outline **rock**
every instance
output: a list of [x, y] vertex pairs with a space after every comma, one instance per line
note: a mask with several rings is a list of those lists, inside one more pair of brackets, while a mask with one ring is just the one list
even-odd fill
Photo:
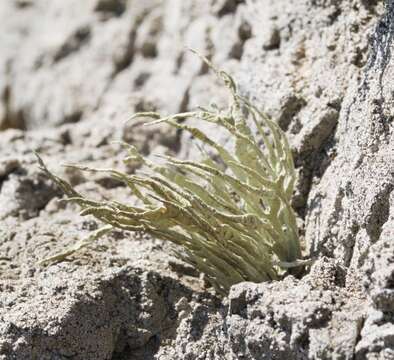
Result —
[[387, 200], [390, 205], [390, 213], [387, 220], [382, 227], [379, 239], [367, 252], [364, 268], [364, 286], [372, 301], [373, 307], [369, 311], [364, 325], [360, 335], [360, 340], [357, 346], [356, 358], [361, 359], [367, 357], [373, 359], [377, 358], [388, 359], [393, 358], [394, 339], [393, 335], [394, 331], [393, 323], [394, 295], [393, 287], [394, 275], [393, 239], [394, 219], [392, 210], [392, 206], [394, 199], [393, 191]]
[[278, 28], [274, 26], [267, 31], [266, 37], [263, 41], [263, 45], [262, 46], [264, 50], [272, 50], [277, 49], [279, 48], [281, 39], [280, 38], [280, 32]]
[[[367, 251], [368, 255], [365, 267], [365, 280], [364, 284], [372, 299], [376, 309], [387, 312], [394, 311], [394, 291], [393, 287], [394, 275], [394, 256], [392, 238], [393, 240], [394, 218], [392, 212], [390, 212], [389, 218], [383, 226], [379, 241], [375, 244]], [[394, 197], [393, 193], [392, 193], [389, 200], [391, 205], [393, 203]]]
[[[392, 359], [393, 355], [393, 215], [394, 210], [393, 63], [394, 1], [337, 0], [317, 1], [285, 0], [155, 1], [103, 0], [75, 1], [20, 0], [0, 2], [0, 20], [3, 27], [0, 44], [0, 223], [0, 359], [69, 359], [246, 359]], [[157, 111], [164, 115], [196, 109], [198, 105], [225, 104], [228, 95], [221, 84], [196, 56], [184, 49], [185, 45], [195, 48], [234, 76], [242, 94], [254, 101], [287, 132], [299, 176], [293, 203], [300, 217], [300, 231], [306, 255], [315, 261], [311, 268], [275, 282], [261, 284], [243, 283], [234, 286], [227, 298], [217, 299], [195, 271], [172, 257], [170, 245], [143, 235], [114, 231], [70, 257], [69, 261], [48, 267], [38, 267], [37, 262], [66, 249], [101, 225], [95, 220], [78, 217], [78, 207], [61, 201], [56, 188], [38, 171], [32, 150], [39, 151], [51, 170], [64, 177], [93, 200], [113, 199], [132, 204], [135, 200], [123, 185], [104, 173], [95, 174], [61, 168], [61, 163], [79, 163], [93, 167], [117, 168], [132, 174], [136, 167], [121, 162], [127, 152], [113, 140], [126, 140], [154, 160], [154, 152], [192, 159], [200, 156], [189, 135], [167, 127], [142, 127], [140, 120], [124, 124], [135, 111]], [[201, 124], [208, 135], [223, 146], [232, 146], [227, 134], [208, 124]]]
[[[278, 283], [266, 284], [254, 284], [244, 283], [233, 286], [229, 295], [229, 310], [226, 323], [230, 346], [234, 354], [234, 358], [255, 359], [284, 359], [288, 358], [297, 359], [330, 359], [334, 356], [341, 358], [349, 358], [353, 355], [362, 322], [363, 306], [363, 301], [346, 301], [345, 292], [336, 286], [339, 280], [334, 278], [338, 270], [336, 266], [328, 260], [314, 264], [310, 275], [300, 281], [290, 277]], [[352, 315], [347, 311], [352, 307]]]
[[0, 194], [0, 202], [2, 205], [0, 212], [0, 219], [3, 219], [8, 216], [20, 216], [26, 219], [36, 216], [41, 209], [43, 209], [50, 200], [59, 193], [55, 186], [45, 177], [36, 173], [28, 175], [22, 171], [21, 174], [12, 174], [2, 183]]
[[[83, 279], [78, 269], [65, 283], [63, 278], [53, 274], [49, 279], [44, 273], [37, 281], [37, 286], [43, 287], [43, 293], [31, 299], [21, 297], [16, 305], [8, 305], [10, 311], [2, 317], [0, 328], [1, 343], [0, 358], [9, 359], [27, 359], [33, 354], [38, 354], [41, 359], [52, 359], [55, 355], [61, 358], [88, 359], [105, 359], [126, 354], [137, 359], [144, 358], [162, 335], [162, 329], [174, 326], [176, 319], [176, 314], [173, 310], [176, 300], [183, 296], [191, 297], [190, 291], [178, 285], [172, 280], [163, 278], [152, 272], [143, 273], [137, 270], [124, 268], [102, 274], [98, 277], [84, 273]], [[157, 293], [159, 287], [166, 291]], [[33, 339], [31, 333], [35, 334]]]
[[356, 359], [392, 359], [393, 357], [394, 340], [393, 335], [394, 334], [393, 317], [390, 313], [386, 314], [376, 310], [372, 310], [368, 315], [367, 319], [360, 334], [361, 338], [357, 345], [356, 352]]
[[0, 181], [10, 174], [11, 173], [20, 166], [20, 164], [17, 158], [7, 157], [5, 158], [0, 158]]
[[[310, 247], [312, 252], [330, 254], [341, 259], [346, 266], [350, 264], [359, 267], [364, 263], [366, 252], [369, 247], [379, 239], [382, 226], [387, 220], [389, 209], [388, 200], [393, 189], [393, 165], [394, 153], [391, 143], [393, 134], [386, 125], [387, 117], [390, 112], [390, 98], [377, 110], [373, 104], [375, 99], [381, 91], [386, 92], [384, 85], [374, 80], [375, 75], [382, 71], [388, 75], [392, 70], [391, 62], [383, 69], [379, 63], [374, 60], [374, 50], [372, 50], [367, 71], [359, 84], [354, 83], [348, 97], [343, 102], [339, 116], [335, 139], [336, 155], [332, 160], [317, 185], [312, 187], [308, 201], [311, 210], [306, 219], [306, 238], [311, 240]], [[376, 41], [386, 41], [375, 32]]]

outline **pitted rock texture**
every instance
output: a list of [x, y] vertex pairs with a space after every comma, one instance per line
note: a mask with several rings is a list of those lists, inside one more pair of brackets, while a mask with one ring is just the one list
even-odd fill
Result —
[[[40, 294], [30, 298], [21, 292], [18, 299], [9, 299], [7, 306], [13, 306], [13, 311], [3, 315], [0, 327], [2, 358], [9, 359], [64, 359], [68, 358], [79, 359], [108, 359], [115, 358], [144, 359], [151, 357], [156, 353], [161, 343], [169, 341], [179, 323], [178, 313], [182, 304], [186, 304], [191, 310], [184, 310], [184, 317], [193, 323], [197, 310], [190, 308], [195, 301], [206, 313], [210, 307], [216, 309], [219, 302], [212, 297], [200, 296], [171, 278], [163, 277], [152, 271], [144, 271], [127, 267], [95, 274], [86, 272], [81, 269], [75, 269], [65, 278], [61, 271], [44, 273], [36, 278], [36, 287], [43, 287]], [[200, 337], [205, 330], [201, 323], [189, 330], [192, 336], [198, 337], [194, 333], [201, 332]], [[24, 290], [28, 293], [28, 285]]]
[[[354, 352], [362, 322], [364, 301], [362, 293], [358, 299], [354, 290], [341, 287], [342, 268], [332, 261], [323, 258], [314, 265], [310, 274], [306, 276], [300, 281], [289, 276], [281, 282], [270, 284], [253, 284], [245, 283], [234, 286], [229, 295], [229, 310], [226, 321], [230, 347], [236, 358], [255, 359], [309, 359], [352, 358]], [[346, 296], [349, 291], [353, 294], [350, 298]]]
[[[0, 359], [81, 359], [85, 360], [180, 359], [254, 359], [394, 359], [394, 256], [394, 84], [394, 0], [334, 0], [143, 0], [69, 0], [5, 0], [0, 3], [0, 144]], [[218, 80], [185, 46], [197, 49], [235, 77], [242, 93], [258, 103], [288, 134], [299, 176], [293, 201], [298, 214], [305, 255], [315, 261], [303, 274], [273, 283], [258, 284], [244, 283], [233, 286], [228, 297], [219, 300], [197, 272], [172, 256], [170, 245], [144, 235], [114, 231], [71, 257], [69, 261], [46, 267], [37, 262], [74, 244], [100, 226], [95, 220], [78, 216], [78, 208], [61, 200], [58, 190], [39, 172], [33, 151], [39, 152], [50, 168], [92, 198], [127, 200], [131, 197], [125, 186], [102, 173], [92, 175], [60, 166], [64, 163], [81, 163], [95, 167], [113, 167], [132, 174], [135, 169], [122, 161], [127, 152], [113, 141], [126, 141], [138, 147], [144, 155], [171, 154], [190, 159], [199, 155], [190, 135], [165, 127], [144, 127], [140, 121], [125, 122], [134, 111], [158, 111], [164, 114], [187, 111], [212, 102], [221, 107], [228, 95]], [[227, 135], [204, 123], [208, 135], [225, 146], [228, 142]]]

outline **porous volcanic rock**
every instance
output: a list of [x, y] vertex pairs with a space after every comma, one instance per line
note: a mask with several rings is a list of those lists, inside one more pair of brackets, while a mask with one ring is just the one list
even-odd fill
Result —
[[[7, 0], [0, 3], [0, 245], [0, 360], [59, 359], [103, 360], [174, 359], [200, 360], [317, 359], [394, 359], [394, 85], [394, 0], [367, 0], [146, 0], [142, 1], [124, 0]], [[78, 242], [100, 225], [93, 219], [78, 216], [78, 207], [63, 201], [58, 189], [39, 171], [33, 151], [39, 152], [50, 168], [92, 198], [132, 201], [126, 187], [103, 174], [91, 174], [60, 166], [64, 163], [80, 163], [95, 167], [115, 167], [131, 174], [136, 168], [122, 162], [126, 152], [121, 145], [112, 142], [122, 140], [136, 145], [146, 157], [166, 153], [194, 159], [198, 154], [189, 135], [166, 127], [144, 127], [139, 120], [125, 122], [134, 111], [184, 112], [212, 102], [222, 106], [227, 95], [220, 82], [185, 45], [198, 50], [236, 78], [240, 91], [267, 112], [287, 132], [299, 175], [293, 200], [298, 216], [305, 255], [314, 261], [303, 274], [264, 284], [241, 283], [234, 286], [227, 297], [219, 299], [194, 269], [173, 257], [169, 244], [145, 235], [114, 231], [60, 263], [44, 267], [39, 261]], [[228, 136], [211, 126], [203, 125], [212, 138], [227, 146]]]

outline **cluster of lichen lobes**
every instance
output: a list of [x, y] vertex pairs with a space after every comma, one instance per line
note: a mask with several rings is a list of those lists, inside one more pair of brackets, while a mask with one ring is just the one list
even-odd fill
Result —
[[[92, 236], [64, 253], [57, 255], [48, 260], [58, 260], [86, 245], [91, 240], [112, 228], [118, 228], [130, 231], [142, 231], [180, 246], [174, 250], [176, 255], [205, 274], [212, 285], [221, 293], [226, 293], [231, 285], [244, 281], [260, 282], [280, 278], [284, 273], [286, 267], [297, 263], [301, 256], [295, 213], [290, 204], [295, 178], [294, 164], [286, 137], [279, 127], [255, 106], [238, 94], [234, 81], [227, 73], [217, 70], [205, 57], [204, 60], [224, 82], [231, 94], [229, 108], [225, 110], [201, 108], [197, 111], [179, 114], [162, 118], [157, 113], [137, 113], [133, 117], [148, 117], [155, 120], [149, 124], [166, 123], [191, 134], [197, 141], [211, 148], [216, 156], [209, 156], [202, 150], [203, 159], [199, 162], [179, 160], [172, 157], [165, 157], [165, 165], [158, 165], [142, 157], [133, 146], [126, 144], [129, 154], [126, 160], [137, 162], [150, 171], [150, 175], [130, 175], [111, 169], [95, 169], [75, 166], [86, 171], [106, 171], [114, 178], [124, 182], [139, 200], [140, 206], [128, 205], [113, 201], [99, 202], [88, 199], [74, 190], [68, 183], [48, 171], [40, 158], [41, 167], [62, 189], [69, 199], [82, 207], [81, 215], [92, 215], [107, 225]], [[233, 150], [227, 150], [197, 128], [181, 122], [187, 118], [214, 123], [235, 140]], [[254, 124], [256, 136], [248, 125], [249, 120]]]

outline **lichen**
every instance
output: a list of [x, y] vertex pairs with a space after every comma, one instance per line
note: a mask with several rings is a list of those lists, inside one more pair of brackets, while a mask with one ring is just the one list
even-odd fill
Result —
[[[180, 160], [169, 156], [163, 157], [164, 164], [157, 164], [141, 156], [133, 145], [124, 144], [130, 154], [124, 161], [132, 161], [149, 170], [148, 174], [139, 172], [129, 175], [113, 169], [96, 169], [75, 165], [71, 165], [83, 170], [96, 172], [103, 171], [126, 184], [139, 201], [136, 205], [124, 204], [114, 201], [99, 202], [87, 198], [73, 189], [68, 183], [50, 172], [39, 156], [40, 168], [60, 186], [70, 201], [78, 204], [82, 207], [81, 216], [91, 215], [107, 225], [67, 251], [50, 258], [45, 261], [60, 260], [88, 244], [99, 236], [113, 228], [118, 228], [129, 231], [142, 231], [177, 245], [174, 250], [176, 255], [202, 272], [219, 293], [226, 293], [233, 284], [244, 281], [261, 282], [279, 278], [285, 274], [287, 268], [302, 264], [296, 217], [290, 203], [296, 176], [291, 151], [285, 135], [275, 122], [270, 119], [247, 99], [238, 94], [236, 83], [230, 75], [215, 68], [211, 62], [201, 57], [224, 83], [230, 94], [228, 109], [221, 110], [214, 106], [164, 117], [157, 113], [137, 113], [132, 118], [143, 117], [154, 119], [148, 125], [168, 124], [182, 131], [188, 132], [202, 145], [210, 148], [216, 155], [210, 156], [203, 149], [201, 161]], [[217, 143], [201, 130], [184, 122], [187, 118], [212, 123], [234, 140], [234, 147], [230, 150]], [[254, 124], [254, 132], [249, 124]]]

